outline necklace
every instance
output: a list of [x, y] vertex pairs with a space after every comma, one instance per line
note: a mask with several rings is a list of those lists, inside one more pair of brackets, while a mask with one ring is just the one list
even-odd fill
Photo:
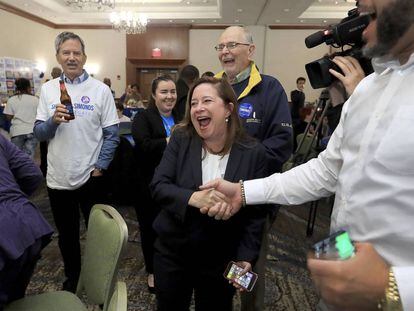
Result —
[[211, 154], [216, 155], [223, 155], [224, 149], [224, 145], [223, 148], [219, 151], [217, 152], [208, 147], [206, 144], [203, 144], [203, 146], [207, 151], [208, 152]]

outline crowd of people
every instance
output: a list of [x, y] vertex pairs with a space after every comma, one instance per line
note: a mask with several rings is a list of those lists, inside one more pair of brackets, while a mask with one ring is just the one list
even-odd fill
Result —
[[[364, 32], [364, 54], [371, 58], [375, 72], [366, 77], [357, 60], [349, 56], [332, 59], [341, 71], [331, 69], [330, 73], [338, 80], [328, 88], [332, 116], [326, 149], [316, 158], [282, 173], [283, 164], [292, 156], [295, 136], [304, 129], [300, 110], [305, 106], [304, 77], [297, 78], [297, 90], [291, 92], [291, 107], [281, 83], [274, 77], [261, 73], [253, 60], [255, 45], [251, 34], [245, 27], [231, 26], [222, 31], [215, 47], [222, 71], [216, 74], [208, 71], [201, 75], [193, 64], [183, 67], [177, 81], [165, 74], [152, 80], [149, 102], [145, 106], [137, 84], [128, 85], [123, 95], [116, 100], [109, 77], [99, 82], [83, 68], [87, 58], [84, 40], [75, 33], [63, 32], [55, 38], [56, 59], [62, 70], [42, 86], [39, 98], [32, 95], [29, 81], [23, 78], [16, 81], [16, 95], [10, 98], [4, 112], [11, 121], [10, 142], [0, 135], [0, 228], [0, 311], [8, 303], [23, 296], [41, 251], [50, 241], [53, 229], [28, 198], [42, 181], [42, 174], [33, 159], [37, 142], [48, 142], [43, 152], [47, 154], [46, 184], [64, 267], [63, 290], [75, 292], [81, 268], [80, 215], [87, 221], [93, 204], [108, 202], [108, 187], [105, 177], [121, 141], [120, 124], [129, 123], [134, 146], [132, 174], [137, 176], [136, 191], [133, 203], [139, 224], [149, 292], [156, 294], [157, 310], [189, 310], [193, 293], [196, 310], [231, 310], [235, 290], [241, 291], [242, 310], [264, 310], [265, 277], [259, 278], [252, 292], [248, 292], [235, 281], [222, 277], [230, 261], [236, 263], [244, 273], [253, 271], [261, 275], [265, 274], [268, 230], [277, 216], [279, 205], [295, 205], [335, 194], [335, 200], [331, 220], [331, 233], [345, 228], [356, 246], [354, 257], [342, 261], [320, 260], [309, 255], [308, 268], [321, 298], [316, 310], [414, 310], [414, 236], [411, 230], [414, 174], [410, 155], [414, 142], [407, 134], [413, 126], [411, 105], [414, 53], [414, 3], [410, 0], [362, 0], [358, 2], [359, 13], [369, 15], [371, 20]], [[70, 107], [61, 103], [61, 80], [71, 98], [75, 119], [70, 118]], [[122, 114], [126, 107], [142, 108], [132, 119]]]

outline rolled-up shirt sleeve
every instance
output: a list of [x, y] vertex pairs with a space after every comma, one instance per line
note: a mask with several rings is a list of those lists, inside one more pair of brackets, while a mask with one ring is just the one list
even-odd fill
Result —
[[95, 167], [102, 169], [107, 169], [114, 156], [116, 148], [119, 144], [120, 140], [119, 135], [119, 129], [118, 124], [116, 124], [103, 128], [103, 143]]

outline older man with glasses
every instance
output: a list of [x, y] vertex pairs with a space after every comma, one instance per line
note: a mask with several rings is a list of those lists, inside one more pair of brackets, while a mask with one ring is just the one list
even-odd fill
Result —
[[[286, 93], [278, 80], [273, 77], [261, 74], [252, 59], [255, 49], [252, 36], [248, 30], [239, 26], [230, 26], [221, 35], [218, 43], [215, 47], [223, 69], [216, 77], [226, 76], [230, 82], [238, 98], [239, 108], [238, 114], [247, 133], [263, 144], [266, 150], [266, 155], [269, 174], [281, 171], [283, 163], [288, 160], [292, 152], [292, 135], [291, 118]], [[264, 310], [264, 286], [265, 262], [267, 246], [267, 229], [262, 240], [261, 254], [253, 270], [260, 274], [259, 280], [253, 292], [242, 295], [242, 310]], [[270, 204], [268, 209], [264, 212], [268, 213], [268, 230], [277, 213], [278, 206]]]

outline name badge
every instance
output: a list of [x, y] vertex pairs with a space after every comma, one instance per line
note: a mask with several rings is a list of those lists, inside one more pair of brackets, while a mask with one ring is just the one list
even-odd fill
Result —
[[241, 103], [239, 106], [239, 116], [244, 119], [248, 118], [252, 115], [253, 109], [253, 105], [250, 103]]

